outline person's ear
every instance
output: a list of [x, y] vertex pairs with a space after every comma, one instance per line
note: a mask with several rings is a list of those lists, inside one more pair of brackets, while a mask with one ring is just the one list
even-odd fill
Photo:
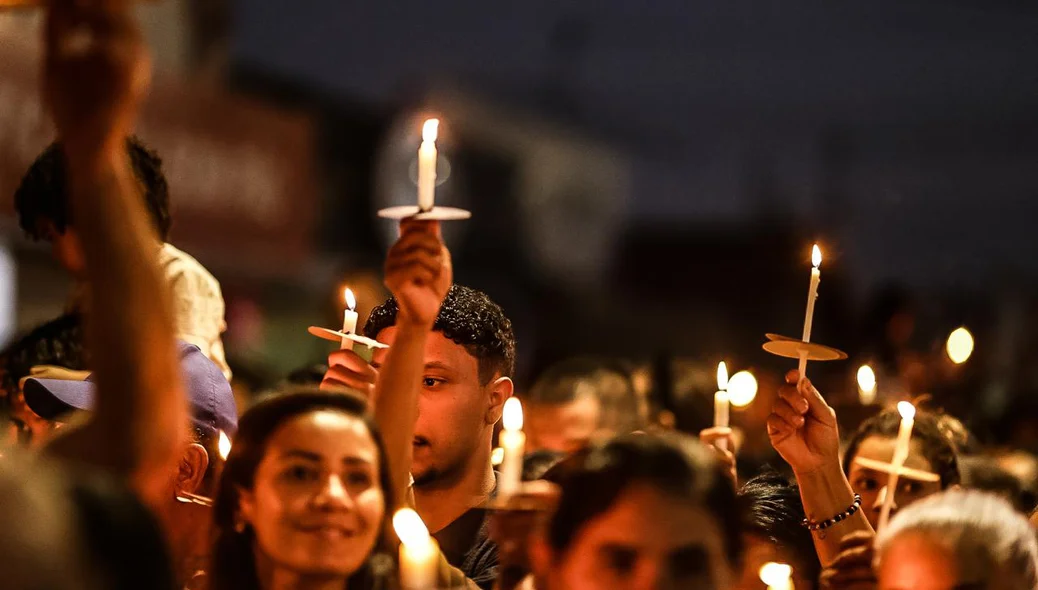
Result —
[[203, 446], [196, 443], [188, 445], [181, 459], [175, 483], [175, 489], [177, 493], [199, 494], [204, 478], [209, 466], [209, 455]]
[[499, 377], [491, 382], [489, 386], [488, 407], [487, 409], [486, 420], [488, 424], [496, 424], [502, 417], [504, 403], [514, 394], [514, 382], [508, 377]]

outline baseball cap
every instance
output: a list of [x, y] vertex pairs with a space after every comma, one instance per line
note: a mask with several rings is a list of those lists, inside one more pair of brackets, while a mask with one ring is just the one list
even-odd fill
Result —
[[[238, 413], [230, 384], [218, 366], [206, 357], [196, 345], [177, 341], [182, 377], [188, 395], [192, 424], [206, 433], [216, 435], [221, 431], [232, 437], [236, 431]], [[44, 419], [55, 420], [68, 413], [76, 410], [91, 411], [94, 405], [97, 386], [89, 378], [85, 381], [28, 378], [24, 383], [23, 392], [26, 405], [35, 413]]]

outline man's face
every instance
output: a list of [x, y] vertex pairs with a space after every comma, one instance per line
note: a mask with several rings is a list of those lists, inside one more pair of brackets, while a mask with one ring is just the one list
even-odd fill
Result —
[[65, 270], [75, 277], [81, 277], [85, 272], [85, 263], [81, 245], [78, 235], [72, 227], [66, 227], [65, 232], [59, 232], [53, 223], [48, 220], [44, 220], [39, 223], [38, 232], [50, 243], [53, 257]]
[[588, 446], [596, 435], [600, 419], [600, 402], [592, 395], [581, 395], [571, 402], [563, 404], [527, 404], [526, 411], [525, 430], [530, 451], [541, 450], [549, 450], [565, 453], [572, 453]]
[[[480, 381], [478, 360], [463, 347], [446, 338], [441, 332], [432, 332], [428, 337], [425, 349], [423, 383], [418, 402], [418, 418], [415, 424], [411, 473], [417, 486], [447, 486], [456, 482], [466, 474], [468, 468], [483, 468], [479, 461], [482, 452], [486, 457], [489, 453], [489, 440], [494, 422], [490, 418], [493, 408], [489, 385], [485, 387]], [[389, 327], [377, 334], [377, 341], [392, 345], [397, 332], [396, 327]], [[374, 353], [373, 365], [379, 367], [385, 362], [386, 350], [379, 350]]]

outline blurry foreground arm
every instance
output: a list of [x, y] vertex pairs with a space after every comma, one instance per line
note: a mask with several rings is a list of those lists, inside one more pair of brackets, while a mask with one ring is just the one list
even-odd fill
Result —
[[45, 95], [67, 158], [70, 200], [86, 263], [88, 294], [94, 303], [86, 324], [86, 342], [91, 352], [98, 395], [90, 422], [60, 438], [50, 447], [51, 454], [100, 467], [129, 480], [147, 503], [161, 500], [187, 425], [187, 408], [181, 384], [167, 293], [155, 259], [158, 241], [150, 227], [124, 145], [148, 85], [150, 65], [144, 44], [129, 12], [128, 1], [98, 0], [75, 3], [65, 0], [52, 1], [46, 28]]
[[[839, 455], [839, 437], [835, 413], [807, 378], [800, 381], [797, 371], [791, 371], [787, 376], [787, 386], [780, 389], [779, 397], [767, 422], [768, 434], [773, 447], [792, 467], [798, 483], [807, 518], [813, 521], [824, 521], [844, 512], [853, 504], [854, 495], [840, 464]], [[823, 566], [830, 565], [840, 552], [841, 539], [848, 533], [872, 530], [860, 508], [855, 514], [824, 530], [811, 532], [818, 556]]]

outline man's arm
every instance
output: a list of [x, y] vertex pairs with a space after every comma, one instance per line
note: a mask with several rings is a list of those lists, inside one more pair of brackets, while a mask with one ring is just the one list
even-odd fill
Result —
[[[99, 0], [80, 7], [64, 1], [52, 3], [46, 30], [45, 92], [67, 159], [73, 217], [82, 242], [89, 296], [93, 306], [86, 320], [86, 342], [91, 351], [98, 394], [92, 418], [83, 428], [55, 441], [51, 453], [98, 466], [129, 479], [145, 501], [160, 501], [186, 430], [187, 410], [181, 382], [167, 293], [155, 260], [156, 237], [150, 228], [124, 146], [148, 81], [149, 61], [126, 2]], [[92, 36], [93, 44], [75, 43], [86, 34]]]

